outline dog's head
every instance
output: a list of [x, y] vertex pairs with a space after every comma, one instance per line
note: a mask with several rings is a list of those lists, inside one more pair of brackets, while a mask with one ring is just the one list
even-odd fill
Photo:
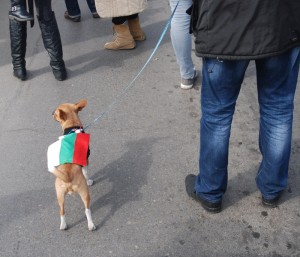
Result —
[[66, 103], [59, 105], [53, 113], [53, 118], [60, 123], [63, 130], [67, 129], [68, 128], [77, 126], [81, 127], [83, 126], [79, 118], [78, 113], [80, 111], [86, 106], [87, 102], [88, 101], [84, 99], [79, 101], [79, 102], [74, 104], [70, 103]]

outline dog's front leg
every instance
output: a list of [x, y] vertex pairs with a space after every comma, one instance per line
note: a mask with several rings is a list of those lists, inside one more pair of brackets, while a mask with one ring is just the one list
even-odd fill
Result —
[[84, 166], [83, 168], [82, 166], [82, 171], [85, 178], [88, 186], [94, 185], [93, 184], [94, 181], [91, 179], [90, 180], [87, 172], [88, 166]]

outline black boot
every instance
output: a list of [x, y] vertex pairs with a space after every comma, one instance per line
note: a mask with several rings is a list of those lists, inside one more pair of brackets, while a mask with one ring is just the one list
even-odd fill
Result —
[[10, 37], [11, 43], [11, 52], [13, 68], [13, 75], [22, 80], [26, 80], [27, 76], [26, 71], [26, 64], [25, 57], [26, 51], [27, 29], [27, 23], [25, 22], [21, 22], [14, 20], [9, 20]]
[[60, 81], [65, 80], [67, 76], [67, 74], [65, 66], [63, 59], [63, 54], [61, 40], [59, 31], [54, 13], [53, 11], [50, 19], [46, 21], [43, 19], [39, 19], [39, 23], [42, 35], [43, 42], [46, 49], [50, 57], [50, 66], [52, 67], [53, 73], [56, 79]]
[[27, 12], [26, 7], [26, 0], [11, 0], [11, 9], [9, 12], [9, 19], [20, 21], [31, 21], [34, 19], [33, 15]]

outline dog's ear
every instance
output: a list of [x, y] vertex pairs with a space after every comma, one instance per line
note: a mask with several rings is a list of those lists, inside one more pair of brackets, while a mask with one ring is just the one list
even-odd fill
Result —
[[80, 100], [78, 103], [75, 104], [75, 105], [77, 109], [77, 111], [81, 111], [85, 106], [86, 108], [87, 102], [87, 100], [85, 99]]
[[53, 115], [53, 118], [59, 122], [65, 121], [66, 119], [66, 113], [64, 111], [60, 109], [56, 109]]

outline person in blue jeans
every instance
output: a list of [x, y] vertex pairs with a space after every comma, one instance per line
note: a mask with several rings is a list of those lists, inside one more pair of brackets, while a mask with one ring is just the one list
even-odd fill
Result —
[[[222, 198], [227, 190], [229, 141], [232, 121], [236, 103], [249, 61], [255, 59], [260, 118], [259, 127], [259, 147], [262, 157], [256, 178], [256, 184], [262, 195], [262, 205], [273, 208], [277, 206], [283, 191], [287, 187], [289, 163], [291, 148], [294, 102], [294, 98], [299, 71], [300, 51], [300, 1], [296, 0], [285, 2], [278, 0], [250, 1], [235, 0], [219, 1], [211, 1], [209, 6], [203, 3], [206, 1], [194, 1], [191, 20], [191, 27], [195, 36], [196, 55], [203, 57], [203, 78], [201, 92], [201, 105], [202, 115], [200, 125], [200, 147], [199, 172], [197, 176], [191, 174], [186, 177], [185, 182], [187, 194], [194, 199], [200, 202], [203, 208], [209, 212], [216, 213], [222, 211]], [[282, 23], [283, 19], [287, 23]]]
[[[65, 18], [70, 20], [74, 22], [80, 22], [81, 18], [81, 13], [80, 8], [78, 2], [78, 0], [65, 0], [65, 3], [67, 10], [64, 15]], [[93, 18], [100, 18], [100, 17], [97, 12], [95, 4], [95, 0], [86, 0], [88, 6], [92, 14]]]
[[170, 31], [172, 44], [180, 70], [181, 80], [180, 88], [185, 89], [190, 89], [193, 87], [194, 83], [198, 76], [198, 72], [195, 70], [194, 65], [192, 58], [192, 36], [189, 32], [190, 24], [190, 15], [188, 15], [186, 11], [190, 8], [192, 4], [192, 0], [182, 0], [178, 2], [178, 0], [169, 0], [172, 13], [178, 3], [177, 8], [171, 21], [171, 29]]

